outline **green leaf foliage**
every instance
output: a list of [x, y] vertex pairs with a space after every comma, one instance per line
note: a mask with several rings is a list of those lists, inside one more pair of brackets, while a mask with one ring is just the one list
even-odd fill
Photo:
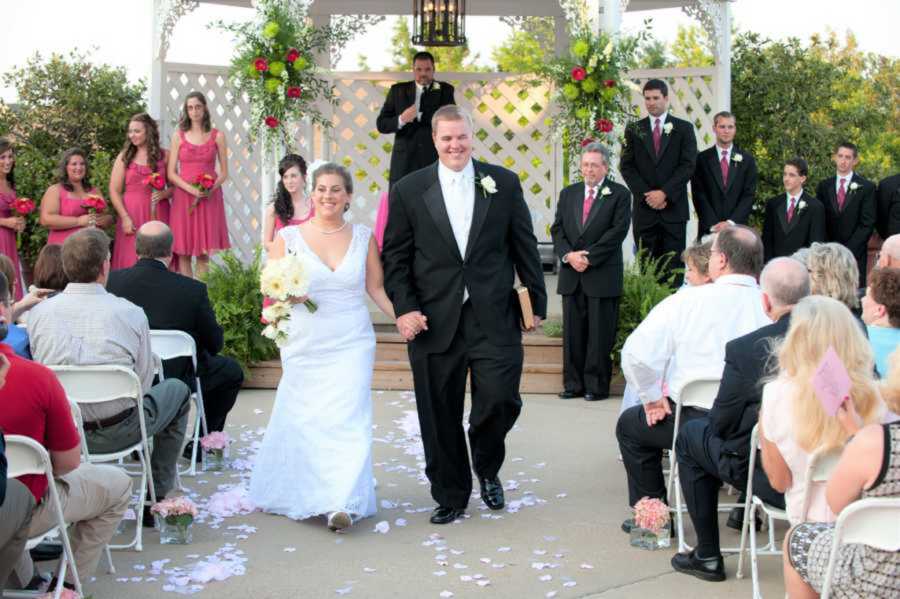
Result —
[[230, 250], [219, 253], [216, 261], [211, 263], [209, 271], [205, 279], [211, 303], [219, 323], [224, 329], [224, 348], [222, 353], [237, 360], [246, 374], [251, 364], [275, 358], [279, 353], [275, 344], [261, 334], [264, 325], [260, 321], [263, 299], [259, 286], [261, 267], [261, 248], [257, 247], [252, 261], [246, 265]]
[[620, 352], [627, 338], [657, 304], [673, 293], [673, 287], [676, 274], [666, 272], [666, 266], [670, 259], [670, 255], [653, 259], [643, 247], [637, 254], [633, 262], [625, 268], [623, 283], [623, 293], [620, 300], [618, 328], [613, 353], [614, 363], [620, 364]]

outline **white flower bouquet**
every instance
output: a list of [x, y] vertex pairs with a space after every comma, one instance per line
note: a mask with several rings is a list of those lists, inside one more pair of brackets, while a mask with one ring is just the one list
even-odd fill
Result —
[[[309, 283], [308, 266], [302, 258], [289, 254], [279, 259], [270, 260], [263, 269], [260, 279], [260, 289], [265, 296], [276, 301], [264, 308], [262, 316], [269, 323], [262, 332], [263, 336], [273, 340], [281, 348], [288, 340], [289, 325], [293, 299], [304, 297], [308, 294]], [[314, 301], [307, 298], [302, 302], [310, 312], [315, 312], [318, 308]]]

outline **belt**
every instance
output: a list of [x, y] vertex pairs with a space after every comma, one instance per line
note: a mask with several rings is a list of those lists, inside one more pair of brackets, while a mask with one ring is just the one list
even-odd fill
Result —
[[83, 429], [88, 432], [92, 432], [104, 428], [113, 426], [122, 422], [132, 415], [135, 408], [129, 408], [109, 418], [93, 421], [83, 423]]

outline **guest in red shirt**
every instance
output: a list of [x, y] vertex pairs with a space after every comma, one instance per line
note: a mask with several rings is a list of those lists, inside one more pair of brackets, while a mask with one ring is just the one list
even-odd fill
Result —
[[[50, 455], [53, 466], [55, 482], [66, 522], [72, 523], [69, 534], [79, 575], [86, 581], [94, 572], [102, 550], [112, 537], [127, 508], [131, 495], [131, 479], [124, 471], [116, 467], [80, 463], [80, 438], [63, 388], [52, 372], [43, 365], [20, 358], [6, 343], [0, 343], [0, 353], [11, 363], [4, 386], [0, 391], [0, 426], [5, 434], [29, 436], [43, 445]], [[37, 503], [32, 515], [29, 537], [43, 533], [56, 525], [53, 511], [48, 508], [47, 494], [48, 482], [44, 476], [25, 476], [20, 480], [31, 492]], [[23, 552], [11, 576], [11, 582], [23, 586], [29, 583], [35, 574], [29, 553]], [[10, 313], [9, 286], [4, 277], [0, 277], [0, 339], [4, 338]], [[70, 569], [67, 573], [66, 586], [74, 587]]]

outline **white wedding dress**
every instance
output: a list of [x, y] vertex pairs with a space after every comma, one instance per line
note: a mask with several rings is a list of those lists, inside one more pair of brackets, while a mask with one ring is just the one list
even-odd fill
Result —
[[250, 485], [250, 497], [259, 509], [298, 520], [335, 511], [344, 511], [356, 518], [370, 516], [377, 511], [371, 461], [372, 431], [371, 387], [375, 350], [375, 336], [365, 300], [365, 268], [371, 230], [361, 225], [353, 225], [352, 238], [345, 256], [335, 271], [331, 271], [308, 247], [296, 226], [289, 226], [278, 232], [285, 239], [287, 252], [307, 257], [310, 270], [309, 297], [318, 304], [318, 310], [311, 314], [304, 305], [294, 305], [290, 320], [289, 341], [281, 350], [283, 374], [278, 387], [273, 411], [253, 469]]

